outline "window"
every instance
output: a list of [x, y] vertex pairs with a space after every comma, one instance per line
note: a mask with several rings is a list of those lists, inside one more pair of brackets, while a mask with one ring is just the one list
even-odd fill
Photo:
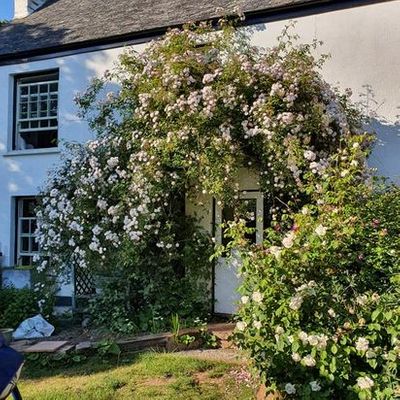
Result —
[[16, 225], [16, 257], [17, 265], [22, 266], [31, 266], [33, 263], [33, 258], [39, 251], [39, 247], [35, 240], [35, 232], [37, 224], [36, 223], [37, 220], [35, 212], [35, 208], [37, 204], [37, 200], [34, 198], [16, 198], [16, 214], [17, 218]]
[[58, 72], [49, 72], [38, 75], [30, 75], [16, 76], [15, 81], [15, 119], [13, 149], [18, 150], [57, 147], [58, 125], [58, 82], [59, 76]]

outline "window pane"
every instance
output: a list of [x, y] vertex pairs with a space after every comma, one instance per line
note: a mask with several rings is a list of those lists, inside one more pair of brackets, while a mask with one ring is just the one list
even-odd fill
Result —
[[35, 232], [37, 227], [37, 223], [36, 219], [32, 219], [30, 225], [30, 231], [33, 235]]
[[30, 94], [37, 94], [38, 92], [38, 86], [36, 85], [31, 85], [30, 88]]
[[30, 251], [34, 252], [38, 252], [39, 248], [38, 250], [38, 243], [36, 243], [35, 237], [32, 237], [31, 240], [31, 248], [32, 250]]
[[51, 100], [50, 103], [50, 116], [56, 116], [57, 114], [58, 103], [57, 100]]
[[21, 240], [21, 252], [23, 252], [28, 253], [30, 249], [29, 247], [30, 239], [29, 237], [22, 237]]
[[31, 266], [32, 264], [32, 257], [30, 256], [23, 256], [19, 258], [20, 262], [20, 265], [25, 266]]
[[23, 202], [22, 211], [22, 217], [35, 217], [35, 213], [34, 210], [36, 206], [36, 200], [34, 199], [23, 199], [22, 202]]
[[57, 147], [57, 130], [43, 130], [41, 131], [33, 131], [21, 132], [20, 135], [24, 142], [25, 148], [48, 148]]
[[48, 85], [46, 84], [41, 84], [40, 87], [40, 93], [47, 93], [48, 91]]
[[57, 92], [58, 90], [58, 83], [54, 83], [50, 84], [50, 92]]
[[26, 86], [22, 86], [20, 89], [20, 94], [23, 95], [27, 95], [28, 93], [28, 87]]
[[21, 233], [30, 233], [30, 221], [25, 219], [21, 221]]

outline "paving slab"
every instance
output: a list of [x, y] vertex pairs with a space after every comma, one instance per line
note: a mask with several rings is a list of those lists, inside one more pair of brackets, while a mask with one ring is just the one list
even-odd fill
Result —
[[57, 353], [61, 353], [66, 354], [73, 351], [75, 349], [75, 345], [73, 344], [68, 344], [64, 346], [57, 350]]
[[36, 343], [37, 343], [37, 340], [21, 340], [17, 341], [11, 342], [10, 347], [17, 351], [18, 352], [24, 352], [25, 349], [29, 347], [30, 347]]
[[32, 346], [25, 348], [24, 351], [26, 353], [53, 353], [55, 352], [68, 343], [67, 341], [40, 341]]
[[77, 352], [82, 351], [82, 352], [90, 350], [92, 347], [92, 342], [88, 341], [84, 341], [77, 344], [75, 349]]

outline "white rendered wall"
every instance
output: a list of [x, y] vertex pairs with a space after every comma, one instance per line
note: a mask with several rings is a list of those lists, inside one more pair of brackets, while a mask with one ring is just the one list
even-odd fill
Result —
[[[320, 40], [324, 42], [318, 53], [330, 54], [331, 58], [327, 61], [323, 70], [323, 74], [327, 81], [342, 89], [351, 88], [353, 92], [353, 101], [368, 104], [368, 112], [378, 114], [373, 120], [371, 127], [378, 133], [379, 140], [370, 159], [370, 165], [377, 168], [379, 174], [387, 176], [399, 183], [400, 179], [400, 128], [399, 123], [400, 105], [400, 2], [396, 0], [304, 17], [296, 19], [295, 32], [300, 35], [300, 41], [309, 43], [314, 39]], [[268, 47], [276, 42], [276, 38], [288, 21], [280, 21], [258, 26], [259, 30], [253, 35], [253, 43], [264, 47]]]

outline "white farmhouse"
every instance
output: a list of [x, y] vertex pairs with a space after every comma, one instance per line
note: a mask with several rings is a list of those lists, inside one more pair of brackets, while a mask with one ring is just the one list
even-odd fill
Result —
[[[48, 171], [59, 160], [63, 141], [88, 141], [93, 137], [85, 121], [78, 118], [74, 98], [77, 93], [84, 91], [92, 78], [100, 76], [116, 62], [119, 55], [128, 46], [140, 51], [147, 42], [161, 35], [171, 26], [178, 26], [190, 20], [210, 20], [218, 17], [218, 8], [232, 10], [235, 2], [227, 0], [79, 0], [15, 0], [15, 19], [0, 28], [0, 259], [3, 284], [12, 284], [18, 287], [30, 285], [32, 257], [40, 250], [34, 240], [35, 222], [34, 207], [36, 197]], [[305, 43], [316, 39], [324, 41], [321, 52], [331, 54], [324, 68], [325, 78], [343, 89], [352, 88], [354, 101], [361, 101], [373, 118], [373, 127], [378, 133], [379, 140], [370, 159], [371, 165], [376, 167], [379, 173], [399, 182], [400, 173], [400, 141], [398, 119], [400, 100], [400, 0], [384, 1], [362, 0], [245, 0], [237, 3], [246, 15], [245, 25], [254, 25], [253, 43], [264, 47], [273, 44], [277, 36], [289, 20], [297, 20], [296, 31]], [[234, 268], [224, 267], [221, 259], [216, 268], [213, 282], [216, 312], [228, 314], [233, 312], [236, 297], [235, 288], [237, 281]], [[77, 274], [70, 284], [61, 285], [57, 300], [59, 306], [73, 306], [75, 294], [85, 289], [84, 277]], [[242, 182], [243, 197], [251, 200], [258, 215], [263, 216], [263, 198], [253, 178], [244, 172]], [[218, 227], [223, 212], [207, 197], [203, 223], [221, 241], [221, 234]], [[262, 223], [259, 223], [254, 241], [262, 241]]]

